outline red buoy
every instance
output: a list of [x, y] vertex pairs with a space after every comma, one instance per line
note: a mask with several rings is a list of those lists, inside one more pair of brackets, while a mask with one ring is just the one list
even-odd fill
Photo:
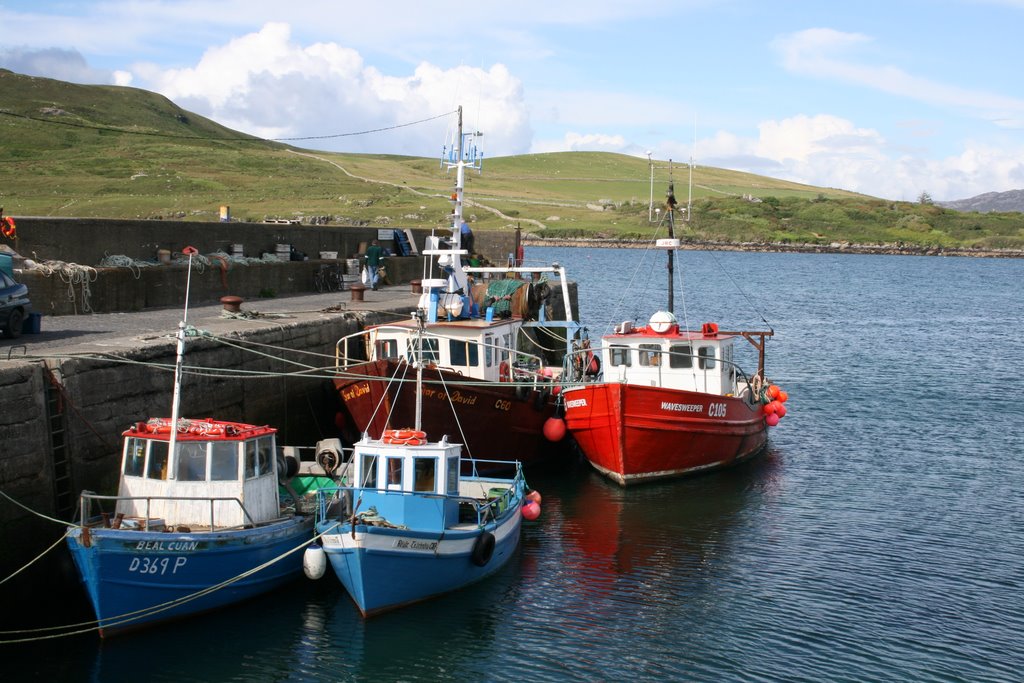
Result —
[[776, 411], [776, 401], [772, 401], [763, 405], [762, 410], [766, 415], [773, 415]]
[[535, 490], [532, 490], [527, 493], [525, 497], [527, 501], [531, 501], [537, 503], [538, 505], [542, 502], [542, 498], [539, 492]]
[[563, 419], [556, 417], [550, 417], [545, 422], [543, 426], [543, 434], [549, 441], [558, 442], [564, 438], [567, 430]]
[[540, 516], [541, 510], [541, 506], [537, 503], [533, 501], [529, 501], [521, 507], [521, 513], [524, 518], [531, 521], [536, 519]]
[[779, 423], [780, 419], [777, 414], [772, 413], [766, 416], [766, 422], [769, 426], [774, 427]]
[[780, 402], [778, 402], [776, 408], [775, 414], [780, 418], [784, 417], [786, 415], [787, 411], [786, 407]]

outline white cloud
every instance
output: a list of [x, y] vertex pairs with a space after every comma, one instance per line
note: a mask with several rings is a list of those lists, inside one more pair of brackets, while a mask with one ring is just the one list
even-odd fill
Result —
[[[465, 128], [477, 127], [486, 133], [484, 140], [488, 156], [526, 152], [532, 134], [524, 102], [521, 82], [500, 64], [487, 69], [464, 67], [445, 69], [426, 63], [419, 64], [412, 73], [392, 76], [366, 65], [358, 52], [334, 43], [317, 43], [306, 46], [293, 42], [288, 24], [268, 23], [261, 29], [207, 50], [195, 66], [168, 70], [152, 64], [140, 64], [132, 68], [137, 85], [158, 91], [182, 106], [228, 126], [263, 137], [278, 138], [337, 134], [384, 128], [424, 119], [453, 110], [465, 100]], [[349, 136], [314, 141], [317, 148], [432, 156], [442, 143], [438, 126], [412, 126], [370, 136]]]
[[108, 84], [116, 82], [114, 76], [111, 72], [91, 67], [78, 50], [55, 48], [34, 49], [22, 47], [13, 47], [0, 50], [0, 67], [25, 75], [46, 77], [80, 84]]
[[584, 134], [569, 132], [562, 139], [554, 140], [539, 140], [535, 141], [530, 151], [534, 153], [542, 153], [564, 151], [600, 151], [624, 153], [635, 153], [635, 145], [630, 145], [622, 135]]
[[871, 42], [870, 38], [861, 34], [847, 33], [825, 28], [813, 28], [778, 37], [771, 44], [781, 54], [783, 66], [789, 71], [814, 77], [850, 83], [943, 108], [956, 110], [1006, 128], [1024, 128], [1024, 99], [950, 85], [911, 74], [895, 66], [861, 64], [851, 58], [843, 59], [844, 53]]

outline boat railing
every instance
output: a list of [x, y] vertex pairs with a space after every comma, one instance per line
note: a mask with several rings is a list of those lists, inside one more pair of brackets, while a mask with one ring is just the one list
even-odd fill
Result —
[[[688, 358], [692, 360], [690, 368], [672, 368], [673, 371], [681, 371], [698, 368], [701, 361], [710, 361], [721, 364], [732, 369], [733, 383], [734, 390], [739, 393], [744, 386], [750, 389], [749, 395], [744, 398], [753, 404], [758, 398], [755, 377], [748, 376], [741, 366], [735, 361], [718, 358], [713, 358], [702, 356], [698, 353], [685, 353], [678, 351], [657, 350], [656, 353], [669, 358]], [[597, 349], [584, 348], [571, 351], [566, 357], [563, 367], [563, 377], [568, 380], [563, 383], [567, 386], [574, 386], [588, 382], [586, 369], [590, 361], [589, 355], [593, 352], [594, 358], [599, 357]], [[594, 372], [592, 381], [602, 381], [598, 374]]]
[[[532, 384], [535, 389], [539, 383], [552, 379], [544, 374], [545, 363], [540, 356], [526, 351], [513, 350], [499, 344], [441, 334], [425, 329], [422, 337], [459, 343], [472, 343], [484, 350], [490, 349], [496, 358], [500, 358], [506, 353], [513, 362], [501, 361], [509, 364], [509, 381], [514, 382], [524, 381]], [[413, 337], [413, 331], [406, 327], [385, 325], [352, 333], [341, 338], [336, 343], [336, 371], [342, 371], [350, 366], [367, 362], [369, 356], [367, 342], [378, 336], [380, 332], [399, 332]], [[435, 363], [436, 367], [461, 374], [465, 371], [457, 367], [440, 365]], [[396, 360], [410, 360], [405, 353], [396, 356]], [[354, 343], [359, 343], [355, 350], [350, 347]]]
[[[148, 496], [120, 496], [102, 495], [87, 491], [83, 491], [80, 498], [80, 507], [79, 512], [81, 525], [85, 526], [93, 519], [92, 508], [94, 502], [107, 501], [121, 502], [144, 501], [146, 514], [142, 523], [143, 531], [158, 530], [150, 528], [150, 524], [154, 519], [151, 513], [153, 501], [193, 501], [209, 502], [210, 510], [210, 517], [209, 530], [214, 532], [217, 528], [216, 523], [216, 502], [234, 502], [241, 510], [244, 517], [248, 522], [240, 528], [257, 526], [257, 524], [241, 500], [236, 497]], [[109, 521], [109, 513], [100, 513], [105, 525]], [[224, 529], [237, 527], [233, 526]]]
[[[324, 522], [333, 516], [344, 522], [355, 521], [358, 514], [358, 501], [361, 494], [369, 490], [378, 496], [413, 496], [451, 501], [474, 511], [477, 525], [482, 526], [490, 520], [496, 519], [511, 506], [526, 484], [520, 463], [504, 461], [478, 461], [486, 464], [515, 467], [516, 472], [512, 479], [493, 477], [473, 477], [473, 483], [481, 486], [482, 498], [462, 494], [440, 494], [434, 491], [419, 491], [397, 490], [372, 487], [346, 486], [327, 486], [317, 489], [317, 519]], [[496, 496], [485, 495], [495, 490], [500, 485], [503, 491]], [[489, 483], [496, 485], [486, 489]]]

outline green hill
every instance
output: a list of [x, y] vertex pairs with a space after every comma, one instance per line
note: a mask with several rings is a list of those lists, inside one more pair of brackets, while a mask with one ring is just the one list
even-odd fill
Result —
[[[316, 152], [253, 138], [182, 109], [160, 95], [132, 88], [78, 85], [0, 71], [0, 204], [9, 215], [217, 219], [220, 205], [229, 205], [235, 219], [299, 218], [340, 225], [447, 226], [453, 180], [440, 169], [436, 158]], [[947, 247], [1024, 248], [1024, 218], [1020, 213], [964, 214], [932, 205], [884, 201], [840, 190], [820, 188], [722, 169], [696, 166], [693, 173], [692, 220], [681, 227], [684, 237], [731, 242], [892, 243]], [[482, 175], [467, 175], [468, 210], [478, 230], [521, 225], [526, 232], [548, 237], [646, 238], [655, 230], [648, 220], [652, 184], [648, 160], [610, 153], [551, 153], [488, 159]], [[676, 196], [686, 205], [688, 168], [656, 160], [653, 185], [654, 205], [661, 208], [670, 177], [676, 181]]]

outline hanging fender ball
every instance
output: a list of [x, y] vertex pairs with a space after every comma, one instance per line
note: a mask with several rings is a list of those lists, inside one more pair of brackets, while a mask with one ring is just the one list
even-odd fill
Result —
[[552, 442], [559, 442], [565, 437], [567, 429], [564, 420], [558, 417], [550, 417], [545, 422], [542, 429], [545, 438]]
[[303, 556], [303, 569], [306, 576], [311, 579], [319, 579], [325, 574], [327, 561], [325, 553], [321, 545], [314, 544], [307, 547]]

